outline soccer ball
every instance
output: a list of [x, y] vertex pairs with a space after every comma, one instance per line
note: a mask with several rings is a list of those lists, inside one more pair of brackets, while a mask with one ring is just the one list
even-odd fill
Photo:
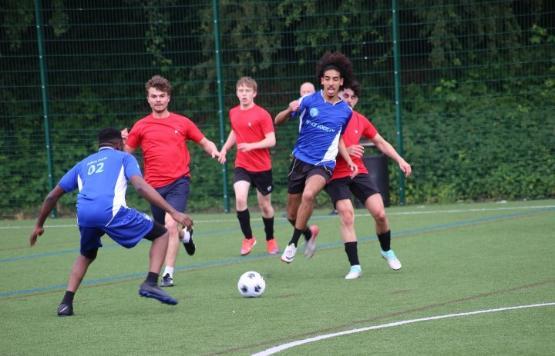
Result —
[[258, 297], [264, 293], [265, 289], [265, 281], [261, 275], [257, 272], [253, 271], [248, 271], [241, 275], [237, 284], [238, 292], [244, 297]]

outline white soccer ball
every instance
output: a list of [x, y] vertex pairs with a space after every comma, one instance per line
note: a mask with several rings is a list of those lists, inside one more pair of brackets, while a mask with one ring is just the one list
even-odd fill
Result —
[[265, 289], [265, 281], [259, 273], [255, 271], [248, 271], [241, 275], [237, 284], [238, 292], [244, 297], [258, 297], [264, 293]]

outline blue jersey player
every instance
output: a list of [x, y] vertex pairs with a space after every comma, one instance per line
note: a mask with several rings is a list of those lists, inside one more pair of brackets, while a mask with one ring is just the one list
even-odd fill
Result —
[[106, 234], [124, 248], [131, 248], [138, 244], [143, 238], [151, 241], [149, 268], [149, 273], [139, 289], [139, 294], [144, 297], [154, 298], [165, 304], [174, 305], [178, 302], [158, 286], [159, 273], [165, 257], [168, 241], [168, 232], [164, 226], [155, 222], [148, 216], [126, 206], [125, 196], [128, 180], [142, 196], [168, 213], [178, 222], [190, 228], [192, 224], [190, 217], [176, 210], [163, 199], [156, 190], [144, 181], [136, 159], [131, 155], [123, 151], [123, 141], [119, 130], [108, 128], [100, 131], [98, 136], [99, 144], [99, 151], [89, 156], [77, 164], [65, 174], [53, 190], [48, 194], [43, 203], [35, 226], [30, 238], [30, 245], [33, 246], [44, 231], [43, 224], [61, 196], [78, 188], [77, 205], [77, 218], [80, 235], [80, 254], [77, 258], [70, 273], [67, 289], [57, 311], [59, 316], [73, 316], [73, 298], [89, 266], [96, 258], [98, 249], [102, 246], [101, 237]]
[[304, 235], [306, 242], [304, 253], [305, 257], [309, 258], [313, 256], [316, 248], [316, 238], [319, 232], [318, 225], [308, 226], [308, 221], [313, 212], [314, 202], [317, 195], [324, 187], [330, 178], [335, 167], [335, 163], [338, 151], [345, 160], [352, 171], [353, 177], [357, 172], [357, 167], [352, 161], [341, 138], [342, 133], [346, 127], [352, 115], [352, 109], [338, 95], [344, 85], [349, 85], [353, 78], [351, 61], [340, 52], [326, 52], [320, 60], [316, 68], [317, 76], [322, 87], [320, 91], [304, 96], [296, 103], [291, 103], [288, 108], [276, 116], [275, 123], [280, 124], [291, 116], [299, 118], [299, 134], [293, 152], [293, 160], [291, 164], [288, 180], [288, 192], [287, 211], [288, 219], [294, 227], [293, 234], [281, 257], [282, 262], [290, 263], [294, 260], [300, 235]]

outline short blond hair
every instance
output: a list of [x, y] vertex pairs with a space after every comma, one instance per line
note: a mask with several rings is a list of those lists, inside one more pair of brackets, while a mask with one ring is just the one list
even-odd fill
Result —
[[236, 84], [236, 88], [237, 88], [242, 85], [248, 87], [252, 88], [254, 92], [257, 92], [257, 83], [253, 78], [248, 76], [244, 76], [239, 79]]

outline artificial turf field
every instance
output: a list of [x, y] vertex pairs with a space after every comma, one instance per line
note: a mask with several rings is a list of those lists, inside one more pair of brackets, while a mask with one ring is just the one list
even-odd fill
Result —
[[[132, 250], [121, 248], [107, 238], [75, 298], [75, 317], [56, 317], [56, 308], [62, 298], [70, 268], [78, 251], [78, 235], [73, 219], [50, 219], [36, 246], [28, 247], [28, 237], [34, 221], [0, 221], [0, 355], [96, 355], [149, 354], [180, 355], [251, 354], [296, 341], [302, 344], [284, 350], [279, 354], [347, 355], [366, 354], [437, 355], [547, 355], [555, 352], [555, 200], [518, 202], [393, 207], [387, 209], [393, 233], [392, 246], [404, 267], [399, 271], [390, 270], [380, 254], [371, 219], [363, 210], [357, 211], [357, 229], [363, 277], [351, 281], [343, 280], [349, 266], [339, 236], [339, 219], [325, 211], [316, 211], [311, 221], [321, 227], [316, 255], [310, 260], [303, 258], [301, 246], [294, 262], [288, 265], [265, 253], [263, 226], [259, 214], [251, 213], [251, 219], [258, 244], [249, 256], [239, 257], [241, 234], [234, 214], [194, 214], [197, 254], [190, 258], [182, 250], [178, 258], [176, 286], [167, 290], [181, 302], [175, 307], [137, 296], [138, 287], [146, 274], [149, 242], [145, 240]], [[246, 270], [256, 270], [264, 276], [267, 286], [263, 296], [255, 299], [242, 298], [236, 290], [237, 279]], [[285, 218], [277, 217], [275, 234], [282, 249], [288, 240], [292, 230]], [[319, 336], [323, 339], [303, 344], [308, 339]], [[341, 331], [353, 332], [327, 338]], [[523, 305], [520, 309], [497, 309]]]

